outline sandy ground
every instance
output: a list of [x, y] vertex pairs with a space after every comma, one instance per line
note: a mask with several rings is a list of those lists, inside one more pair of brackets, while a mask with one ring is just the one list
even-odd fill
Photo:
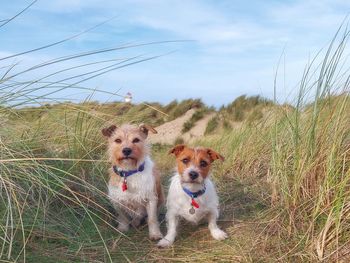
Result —
[[196, 123], [194, 127], [189, 131], [183, 134], [181, 131], [185, 122], [190, 119], [193, 114], [196, 110], [192, 109], [187, 111], [184, 115], [172, 121], [163, 124], [155, 128], [158, 132], [158, 134], [151, 134], [149, 137], [149, 141], [152, 143], [172, 144], [174, 143], [176, 139], [180, 137], [183, 138], [186, 143], [191, 142], [196, 139], [204, 135], [208, 122], [216, 113], [211, 113], [207, 115]]
[[191, 142], [196, 139], [203, 136], [205, 132], [207, 125], [210, 119], [214, 116], [215, 116], [215, 113], [210, 113], [196, 123], [194, 127], [192, 129], [181, 136], [184, 140], [186, 142]]
[[195, 111], [195, 109], [190, 109], [192, 110], [187, 111], [184, 115], [172, 121], [163, 124], [155, 128], [156, 129], [158, 133], [156, 134], [150, 134], [149, 139], [149, 141], [152, 143], [173, 144], [176, 139], [177, 138], [182, 135], [181, 131], [184, 123], [191, 118], [191, 117]]
[[[152, 144], [156, 143], [167, 144], [173, 144], [177, 138], [182, 138], [185, 143], [191, 143], [204, 135], [207, 125], [210, 119], [214, 117], [216, 113], [210, 113], [206, 115], [200, 120], [196, 122], [193, 128], [189, 131], [183, 134], [182, 131], [183, 126], [186, 121], [189, 120], [196, 110], [192, 109], [187, 111], [184, 115], [172, 121], [168, 122], [156, 127], [158, 134], [151, 134], [149, 139]], [[244, 122], [236, 122], [230, 121], [232, 129], [239, 130], [242, 126]], [[270, 115], [271, 111], [266, 111], [265, 109], [264, 113], [264, 117], [267, 121], [269, 120], [268, 116]]]

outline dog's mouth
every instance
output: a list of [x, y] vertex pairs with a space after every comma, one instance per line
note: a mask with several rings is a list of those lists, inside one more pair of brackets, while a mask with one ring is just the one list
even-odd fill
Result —
[[197, 179], [191, 180], [193, 179], [187, 179], [189, 180], [182, 179], [181, 181], [182, 183], [191, 184], [202, 184], [202, 182], [201, 182]]
[[134, 161], [137, 159], [131, 156], [124, 156], [120, 158], [118, 158], [118, 161], [130, 160], [134, 160]]

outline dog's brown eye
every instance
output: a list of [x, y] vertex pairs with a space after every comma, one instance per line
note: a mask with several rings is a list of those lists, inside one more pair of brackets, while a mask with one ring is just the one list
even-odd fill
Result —
[[186, 158], [181, 161], [185, 164], [188, 164], [189, 163], [189, 159]]
[[206, 161], [202, 160], [200, 162], [200, 166], [202, 167], [206, 167], [208, 164]]
[[122, 142], [121, 139], [116, 139], [115, 142], [119, 144]]
[[134, 138], [136, 139], [133, 139], [132, 143], [136, 143], [140, 142], [140, 139], [138, 138]]

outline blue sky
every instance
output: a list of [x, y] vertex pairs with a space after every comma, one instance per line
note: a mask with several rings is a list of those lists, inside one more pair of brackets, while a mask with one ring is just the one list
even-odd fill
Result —
[[[59, 57], [88, 51], [125, 45], [174, 40], [188, 40], [186, 41], [142, 46], [79, 58], [32, 71], [20, 77], [22, 79], [39, 79], [53, 72], [66, 68], [99, 61], [128, 58], [138, 56], [145, 58], [160, 55], [165, 55], [159, 58], [113, 71], [81, 83], [85, 87], [124, 94], [130, 90], [136, 101], [158, 101], [164, 103], [174, 100], [192, 97], [201, 98], [208, 104], [218, 106], [229, 102], [238, 96], [243, 94], [273, 97], [273, 81], [279, 59], [282, 55], [282, 65], [279, 72], [277, 95], [279, 102], [290, 100], [294, 95], [303, 70], [308, 61], [321, 49], [326, 47], [350, 9], [350, 2], [341, 0], [317, 1], [203, 1], [190, 0], [186, 1], [148, 0], [141, 1], [123, 0], [114, 1], [80, 0], [39, 0], [33, 6], [20, 16], [0, 29], [0, 58], [64, 39], [96, 25], [113, 17], [110, 21], [80, 36], [60, 45], [18, 57], [0, 61], [0, 67], [18, 63], [12, 72], [18, 72], [31, 66]], [[3, 2], [0, 11], [0, 20], [7, 19], [28, 5], [31, 1], [19, 0]], [[53, 81], [63, 79], [108, 65], [111, 61], [64, 72], [44, 80]], [[69, 89], [53, 95], [56, 99], [81, 100], [88, 94], [74, 89]], [[98, 92], [92, 97], [101, 101], [120, 99]]]

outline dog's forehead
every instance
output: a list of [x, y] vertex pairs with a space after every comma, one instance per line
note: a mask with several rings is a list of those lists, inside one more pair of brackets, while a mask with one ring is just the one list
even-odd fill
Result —
[[191, 157], [194, 159], [209, 159], [210, 157], [206, 149], [201, 147], [192, 148], [186, 147], [184, 149], [179, 156], [181, 158], [185, 157], [183, 156]]
[[115, 132], [115, 136], [121, 136], [125, 138], [133, 137], [142, 135], [141, 134], [141, 131], [139, 129], [136, 125], [132, 125], [126, 124], [118, 128], [117, 129]]
[[197, 148], [196, 151], [196, 156], [198, 156], [198, 158], [205, 159], [210, 159], [209, 153], [208, 153], [207, 149], [203, 148]]
[[185, 147], [180, 153], [178, 156], [179, 160], [180, 159], [186, 156], [187, 157], [195, 156], [194, 155], [194, 149], [187, 147]]

